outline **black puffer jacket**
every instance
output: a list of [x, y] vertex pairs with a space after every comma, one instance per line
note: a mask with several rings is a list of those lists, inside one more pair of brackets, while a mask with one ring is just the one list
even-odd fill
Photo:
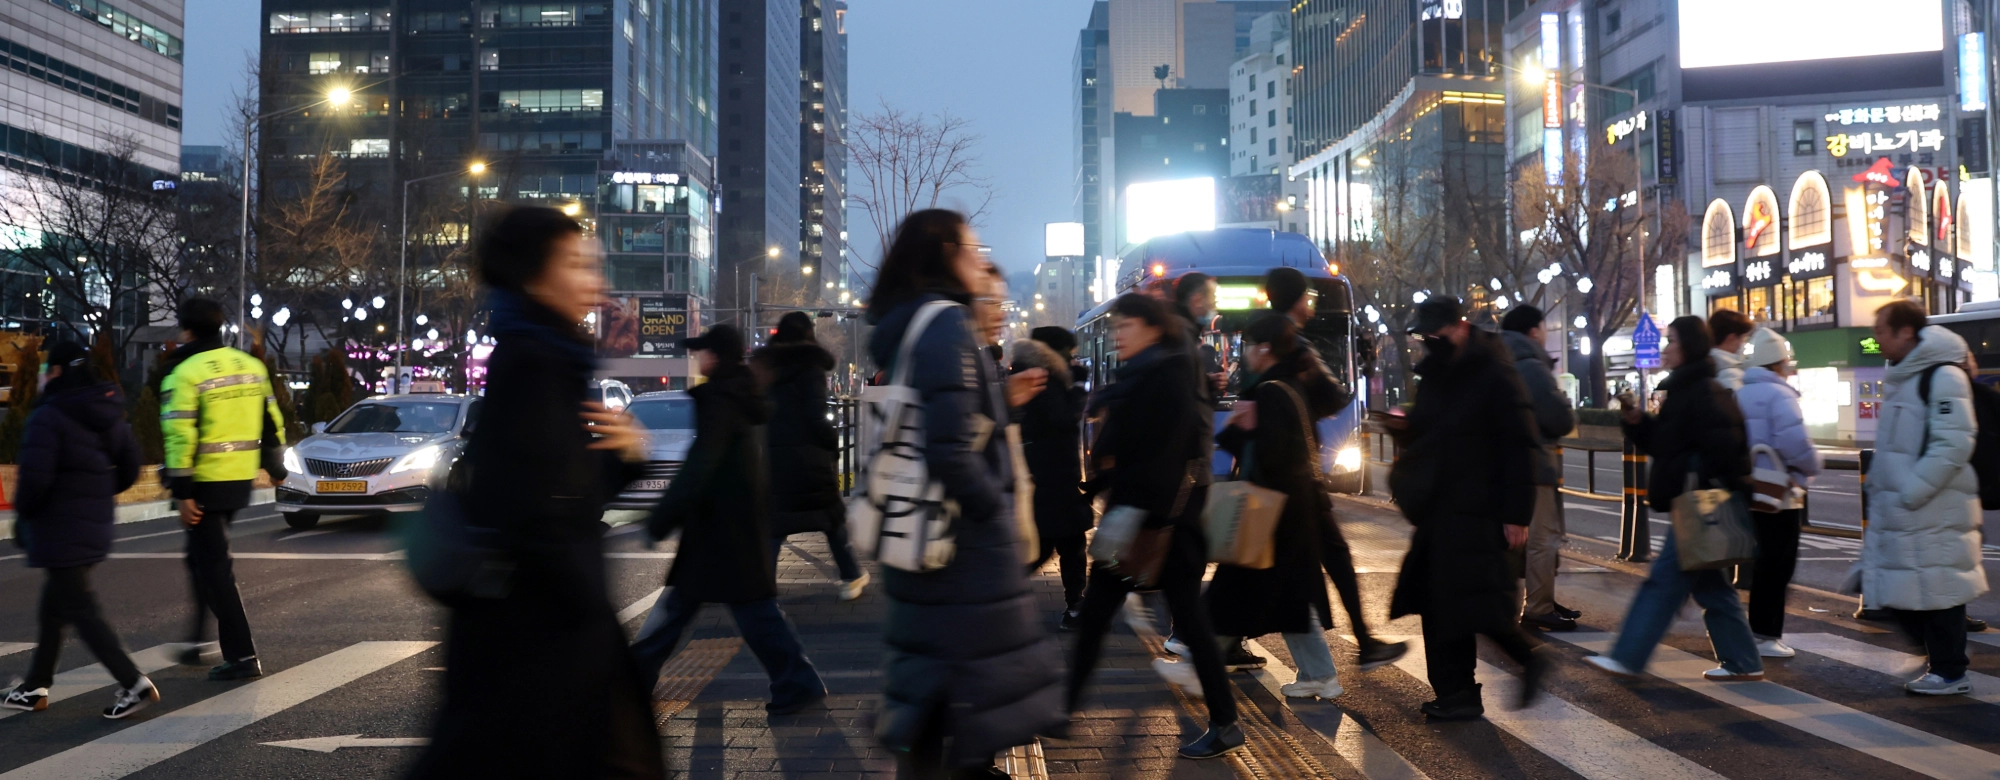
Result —
[[1657, 415], [1645, 415], [1637, 425], [1624, 425], [1627, 436], [1652, 460], [1649, 471], [1648, 504], [1654, 511], [1671, 512], [1672, 500], [1686, 489], [1685, 477], [1699, 459], [1699, 485], [1706, 487], [1719, 480], [1727, 489], [1743, 489], [1752, 469], [1744, 420], [1733, 393], [1718, 382], [1713, 362], [1706, 357], [1680, 365], [1658, 386], [1665, 396]]
[[1528, 526], [1534, 510], [1534, 457], [1539, 447], [1530, 402], [1509, 352], [1496, 335], [1473, 327], [1463, 348], [1429, 354], [1415, 369], [1420, 378], [1402, 453], [1391, 473], [1392, 493], [1415, 529], [1392, 599], [1391, 618], [1420, 613], [1427, 622], [1467, 627], [1490, 624], [1491, 616], [1519, 608], [1515, 577], [1510, 569], [1502, 525]]
[[[923, 455], [931, 476], [961, 508], [954, 560], [942, 569], [923, 573], [883, 568], [889, 610], [884, 629], [888, 653], [883, 709], [878, 719], [878, 738], [892, 750], [909, 750], [931, 724], [948, 723], [952, 767], [989, 765], [994, 753], [1033, 741], [1036, 735], [1062, 722], [1062, 661], [1059, 646], [1043, 632], [1041, 611], [1029, 586], [1012, 513], [1012, 465], [1003, 434], [993, 427], [977, 449], [975, 428], [1007, 424], [1002, 372], [973, 340], [968, 311], [961, 305], [939, 315], [918, 340], [913, 353], [911, 383], [923, 395], [926, 439]], [[946, 298], [935, 293], [897, 306], [877, 322], [869, 349], [877, 365], [891, 371], [905, 331], [922, 303]]]
[[768, 409], [747, 366], [740, 364], [719, 366], [706, 382], [689, 390], [696, 406], [697, 434], [683, 467], [648, 520], [648, 532], [656, 539], [663, 538], [675, 527], [682, 529], [677, 554], [666, 581], [686, 598], [701, 602], [739, 603], [776, 597], [775, 568], [769, 551], [768, 484], [761, 444]]
[[1217, 443], [1244, 464], [1243, 477], [1255, 485], [1283, 492], [1287, 499], [1274, 534], [1274, 565], [1266, 570], [1219, 565], [1204, 595], [1216, 636], [1259, 636], [1270, 633], [1302, 633], [1308, 630], [1310, 610], [1317, 610], [1321, 626], [1333, 624], [1322, 565], [1321, 529], [1326, 523], [1324, 491], [1320, 488], [1312, 461], [1317, 455], [1317, 439], [1307, 431], [1312, 425], [1304, 390], [1319, 370], [1311, 355], [1302, 349], [1263, 372], [1246, 396], [1256, 404], [1257, 424], [1254, 432], [1227, 426], [1217, 436]]
[[756, 350], [750, 364], [765, 384], [771, 416], [764, 429], [769, 482], [771, 534], [781, 537], [796, 533], [829, 531], [844, 521], [844, 509], [836, 473], [837, 431], [827, 417], [827, 373], [836, 365], [832, 355], [814, 342], [805, 341], [774, 344]]
[[1049, 373], [1045, 388], [1019, 410], [1024, 457], [1034, 482], [1033, 509], [1039, 536], [1045, 541], [1085, 534], [1094, 524], [1093, 512], [1081, 487], [1080, 426], [1086, 393], [1075, 384], [1069, 365], [1050, 347], [1027, 338], [1013, 343], [1013, 370], [1017, 372], [1039, 367]]
[[93, 383], [45, 394], [27, 420], [19, 456], [18, 481], [14, 497], [19, 527], [30, 567], [59, 568], [94, 564], [103, 561], [110, 553], [117, 494], [133, 486], [140, 472], [140, 453], [125, 418], [123, 400], [115, 384]]

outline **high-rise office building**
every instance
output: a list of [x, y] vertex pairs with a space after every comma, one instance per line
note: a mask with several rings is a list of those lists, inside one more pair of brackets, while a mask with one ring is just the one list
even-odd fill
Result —
[[799, 265], [804, 304], [815, 300], [838, 302], [838, 292], [845, 281], [847, 243], [845, 237], [847, 78], [845, 17], [847, 8], [846, 0], [801, 0], [800, 139], [800, 178]]
[[[270, 116], [261, 123], [259, 209], [299, 193], [311, 162], [323, 155], [338, 157], [360, 221], [395, 230], [406, 182], [437, 176], [411, 190], [411, 211], [455, 199], [545, 204], [568, 210], [594, 227], [606, 250], [606, 275], [613, 298], [686, 312], [697, 311], [714, 293], [714, 173], [710, 167], [717, 139], [716, 42], [719, 0], [639, 0], [628, 2], [469, 3], [459, 0], [331, 7], [313, 0], [268, 0], [263, 34], [259, 107]], [[421, 244], [413, 245], [408, 261], [418, 285], [435, 258]], [[352, 102], [340, 107], [323, 102], [338, 89], [352, 92]], [[396, 241], [388, 241], [379, 262], [394, 266]], [[683, 376], [683, 368], [647, 369], [652, 376]], [[476, 178], [460, 173], [475, 162], [485, 166]], [[464, 234], [445, 224], [436, 235]], [[465, 219], [471, 208], [443, 220]]]
[[[120, 170], [130, 180], [116, 185], [157, 189], [173, 187], [180, 171], [183, 5], [179, 0], [140, 3], [93, 0], [53, 3], [42, 0], [0, 0], [0, 66], [0, 168], [0, 194], [43, 186], [54, 180], [77, 182]], [[45, 275], [0, 249], [0, 316], [18, 328], [20, 323], [76, 322], [76, 312], [49, 293]], [[45, 224], [0, 224], [0, 229], [19, 229], [13, 240], [38, 240]], [[35, 214], [15, 212], [12, 222], [33, 222]]]
[[1080, 32], [1072, 60], [1073, 217], [1084, 225], [1085, 245], [1088, 255], [1094, 257], [1105, 253], [1103, 208], [1106, 168], [1106, 138], [1111, 134], [1114, 111], [1110, 49], [1108, 0], [1096, 0], [1088, 21]]
[[729, 4], [721, 20], [721, 147], [717, 159], [723, 203], [719, 237], [720, 298], [735, 317], [746, 314], [750, 302], [757, 299], [749, 275], [771, 276], [796, 271], [800, 253], [801, 182], [800, 93], [801, 0], [742, 0]]

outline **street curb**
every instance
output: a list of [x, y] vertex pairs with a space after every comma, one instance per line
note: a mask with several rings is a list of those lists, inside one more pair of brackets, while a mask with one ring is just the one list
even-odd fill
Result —
[[[118, 505], [113, 524], [125, 524], [172, 517], [177, 513], [169, 500], [162, 500]], [[0, 511], [0, 540], [13, 539], [17, 512], [10, 510]], [[250, 505], [270, 504], [275, 502], [275, 488], [252, 490]]]

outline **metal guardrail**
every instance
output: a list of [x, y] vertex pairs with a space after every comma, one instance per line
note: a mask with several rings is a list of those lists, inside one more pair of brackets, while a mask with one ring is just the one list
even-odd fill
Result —
[[829, 411], [838, 439], [836, 455], [836, 465], [842, 497], [851, 496], [859, 469], [859, 400], [850, 396], [838, 396], [829, 401]]

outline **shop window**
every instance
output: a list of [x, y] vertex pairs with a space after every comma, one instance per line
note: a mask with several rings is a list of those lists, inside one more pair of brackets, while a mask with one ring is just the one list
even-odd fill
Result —
[[1834, 322], [1836, 296], [1834, 290], [1834, 277], [1829, 276], [1804, 281], [1803, 307], [1798, 319], [1799, 325], [1830, 324]]
[[1775, 319], [1775, 287], [1756, 287], [1748, 289], [1746, 295], [1747, 309], [1744, 313], [1754, 322], [1761, 324], [1772, 323]]

